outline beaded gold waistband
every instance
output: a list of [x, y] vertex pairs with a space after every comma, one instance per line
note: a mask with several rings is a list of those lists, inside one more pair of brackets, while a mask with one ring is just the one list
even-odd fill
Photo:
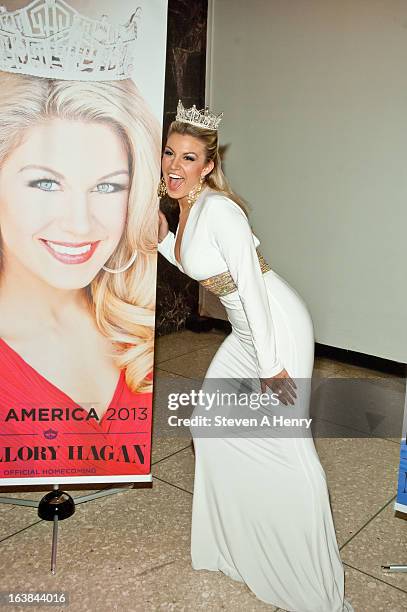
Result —
[[[237, 290], [236, 285], [229, 271], [228, 270], [224, 272], [200, 281], [203, 287], [204, 287], [213, 293], [218, 296], [224, 296]], [[262, 273], [269, 271], [271, 269], [258, 249], [257, 253]]]

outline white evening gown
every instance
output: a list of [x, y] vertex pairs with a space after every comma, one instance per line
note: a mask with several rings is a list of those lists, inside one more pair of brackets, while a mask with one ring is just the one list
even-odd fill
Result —
[[[336, 612], [353, 611], [352, 607], [344, 598], [344, 574], [335, 535], [324, 472], [316, 452], [312, 438], [269, 436], [260, 433], [257, 437], [194, 437], [196, 459], [191, 542], [192, 565], [196, 569], [220, 570], [232, 578], [246, 583], [259, 599], [291, 612]], [[208, 369], [203, 388], [208, 390], [221, 379], [255, 379], [273, 376], [284, 368], [303, 386], [301, 394], [302, 416], [309, 411], [309, 382], [312, 374], [314, 345], [311, 319], [301, 298], [272, 269], [262, 274], [256, 249], [260, 241], [252, 234], [247, 218], [239, 207], [228, 198], [206, 188], [192, 207], [183, 234], [180, 252], [182, 267], [175, 259], [174, 249], [176, 236], [170, 232], [159, 245], [159, 252], [190, 277], [200, 281], [229, 271], [237, 289], [220, 298], [226, 309], [233, 330], [219, 348]]]

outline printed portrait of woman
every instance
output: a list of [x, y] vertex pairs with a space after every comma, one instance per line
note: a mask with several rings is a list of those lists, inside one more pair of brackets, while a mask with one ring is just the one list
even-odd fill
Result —
[[131, 79], [97, 82], [58, 80], [0, 71], [0, 430], [0, 478], [45, 478], [54, 483], [83, 475], [88, 479], [118, 475], [130, 481], [133, 474], [149, 474], [156, 263], [157, 200], [160, 154], [160, 133], [158, 123]]

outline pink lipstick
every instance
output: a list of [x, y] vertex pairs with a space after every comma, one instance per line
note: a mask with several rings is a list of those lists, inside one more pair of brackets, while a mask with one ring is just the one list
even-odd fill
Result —
[[52, 241], [40, 238], [41, 242], [52, 256], [59, 261], [65, 264], [82, 264], [89, 260], [93, 255], [100, 242], [101, 241], [76, 243], [60, 242]]

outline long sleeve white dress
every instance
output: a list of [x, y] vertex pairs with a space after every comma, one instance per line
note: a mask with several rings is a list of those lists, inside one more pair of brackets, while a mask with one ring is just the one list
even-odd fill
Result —
[[[281, 437], [278, 432], [242, 437], [194, 437], [196, 462], [193, 504], [191, 545], [192, 563], [195, 569], [220, 570], [235, 580], [244, 581], [259, 599], [291, 612], [349, 612], [354, 609], [344, 598], [344, 575], [333, 524], [325, 475], [311, 437]], [[184, 229], [180, 251], [182, 265], [177, 262], [174, 251], [176, 236], [170, 232], [159, 245], [159, 252], [182, 271], [218, 294], [226, 309], [233, 330], [219, 348], [206, 374], [204, 388], [210, 389], [211, 381], [268, 378], [285, 368], [295, 380], [305, 381], [301, 394], [301, 415], [309, 411], [309, 382], [312, 376], [314, 344], [312, 323], [305, 305], [296, 292], [261, 260], [256, 250], [260, 242], [252, 233], [246, 216], [236, 203], [207, 187], [192, 207]]]

